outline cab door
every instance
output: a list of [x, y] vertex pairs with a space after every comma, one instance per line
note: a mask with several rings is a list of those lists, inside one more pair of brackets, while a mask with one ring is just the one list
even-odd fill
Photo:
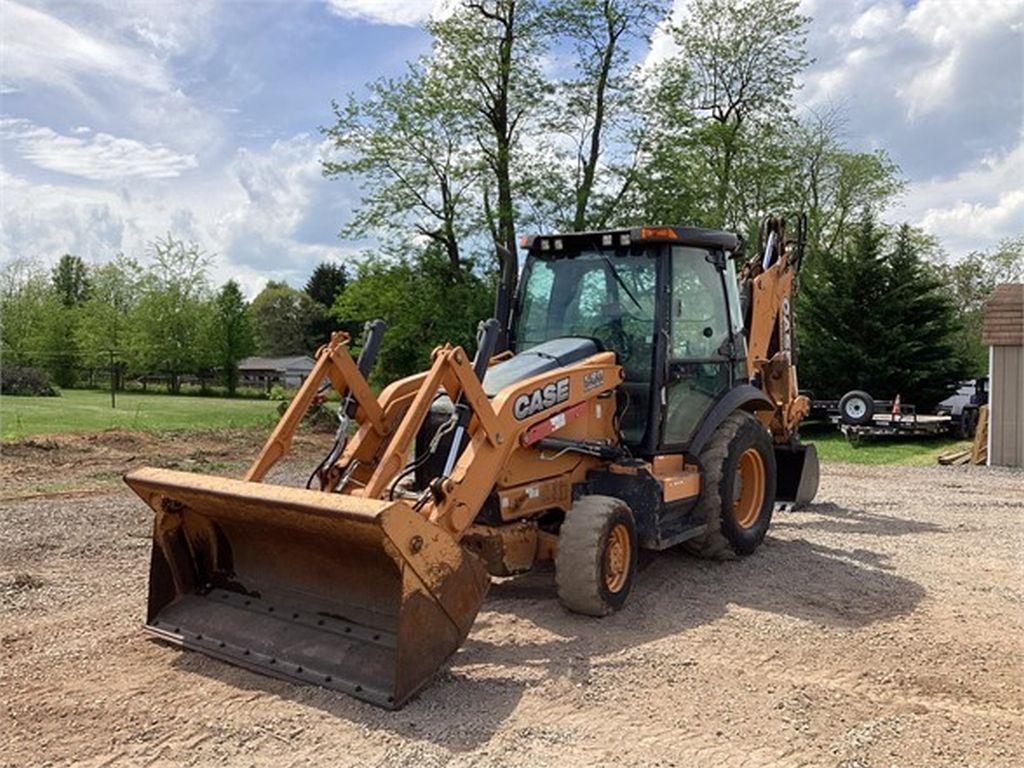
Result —
[[664, 387], [662, 391], [661, 450], [666, 452], [681, 451], [690, 440], [707, 411], [745, 375], [736, 361], [745, 358], [741, 314], [738, 305], [735, 271], [732, 261], [722, 252], [687, 246], [672, 246], [669, 253], [670, 297], [666, 329], [667, 343]]

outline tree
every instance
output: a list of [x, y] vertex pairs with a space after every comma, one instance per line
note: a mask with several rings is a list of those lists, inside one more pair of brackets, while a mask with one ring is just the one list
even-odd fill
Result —
[[430, 363], [430, 350], [442, 343], [460, 344], [473, 351], [476, 329], [479, 321], [489, 316], [491, 309], [491, 287], [481, 278], [471, 273], [461, 272], [453, 275], [444, 256], [435, 249], [428, 249], [423, 255], [408, 261], [397, 262], [369, 257], [359, 266], [357, 277], [335, 303], [332, 313], [339, 322], [357, 325], [376, 318], [383, 318], [388, 325], [373, 373], [373, 382], [383, 384], [424, 369]]
[[544, 131], [536, 162], [529, 162], [526, 169], [528, 205], [534, 209], [533, 218], [553, 222], [546, 226], [562, 230], [583, 231], [589, 228], [601, 228], [613, 216], [624, 187], [630, 183], [630, 173], [619, 168], [618, 158], [632, 158], [636, 150], [636, 135], [630, 129], [638, 75], [637, 66], [631, 66], [629, 43], [634, 39], [647, 37], [667, 10], [664, 0], [558, 0], [552, 6], [550, 23], [572, 47], [575, 55], [573, 76], [554, 84], [551, 96], [545, 101]]
[[882, 149], [867, 153], [850, 151], [842, 145], [844, 118], [838, 109], [830, 108], [819, 112], [810, 112], [796, 127], [790, 137], [791, 145], [788, 156], [793, 164], [790, 172], [794, 189], [791, 208], [805, 212], [808, 220], [807, 251], [804, 280], [812, 280], [819, 260], [839, 247], [844, 242], [850, 226], [855, 225], [857, 216], [867, 209], [879, 216], [905, 185], [899, 174], [899, 169]]
[[89, 286], [87, 267], [80, 257], [69, 254], [64, 254], [53, 269], [52, 276], [53, 283], [59, 302], [66, 308], [71, 308], [82, 304], [88, 296]]
[[27, 259], [16, 259], [4, 265], [0, 277], [0, 345], [4, 362], [24, 366], [36, 366], [44, 368], [58, 385], [66, 387], [74, 383], [78, 358], [74, 342], [75, 309], [63, 305], [55, 289], [52, 273], [48, 275], [35, 260]]
[[924, 259], [932, 241], [906, 224], [891, 234], [878, 224], [871, 213], [864, 213], [842, 253], [822, 261], [820, 278], [801, 295], [799, 323], [802, 383], [820, 397], [837, 398], [851, 389], [862, 389], [883, 398], [898, 395], [924, 409], [933, 406], [966, 372], [965, 362], [955, 350], [956, 313], [939, 279]]
[[970, 375], [981, 376], [988, 370], [988, 352], [981, 339], [984, 305], [997, 284], [1024, 281], [1024, 235], [1016, 237], [1004, 239], [993, 250], [986, 252], [974, 251], [958, 260], [950, 262], [937, 255], [934, 259], [936, 267], [956, 308], [960, 319], [958, 339], [958, 353], [970, 362]]
[[325, 341], [311, 336], [310, 329], [322, 315], [321, 307], [304, 292], [292, 288], [285, 283], [270, 281], [252, 302], [251, 311], [256, 333], [258, 350], [261, 354], [276, 356], [308, 354]]
[[308, 330], [313, 339], [326, 343], [335, 327], [329, 313], [338, 297], [343, 292], [348, 281], [348, 277], [345, 268], [340, 264], [324, 261], [317, 265], [306, 284], [304, 290], [316, 303], [318, 308], [318, 316]]
[[35, 260], [20, 257], [4, 264], [0, 270], [0, 347], [5, 362], [21, 365], [43, 365], [48, 368], [49, 340], [43, 336], [43, 318], [58, 306], [51, 280]]
[[547, 18], [541, 3], [536, 0], [466, 0], [447, 17], [427, 25], [434, 39], [434, 67], [443, 81], [446, 93], [458, 100], [458, 112], [472, 116], [471, 136], [489, 173], [482, 183], [482, 207], [487, 228], [499, 254], [502, 286], [509, 292], [515, 291], [518, 270], [516, 232], [515, 181], [524, 125], [546, 90], [538, 64], [545, 51]]
[[877, 349], [889, 338], [889, 330], [878, 319], [877, 309], [882, 305], [887, 287], [884, 278], [883, 231], [872, 216], [864, 215], [850, 241], [842, 251], [822, 264], [822, 280], [806, 287], [800, 296], [800, 312], [797, 318], [802, 385], [810, 389], [820, 398], [837, 398], [851, 389], [862, 389], [882, 395], [876, 384], [885, 375]]
[[344, 266], [332, 262], [324, 261], [316, 266], [304, 288], [305, 292], [315, 301], [329, 309], [333, 306], [337, 298], [344, 289], [347, 283], [347, 274]]
[[416, 62], [405, 76], [396, 80], [384, 79], [368, 84], [368, 96], [350, 97], [346, 105], [332, 104], [337, 122], [325, 132], [337, 152], [323, 164], [327, 177], [351, 175], [362, 179], [366, 193], [343, 234], [359, 237], [376, 234], [392, 252], [407, 252], [410, 243], [406, 233], [411, 228], [421, 240], [442, 248], [454, 270], [465, 266], [460, 244], [475, 220], [470, 211], [474, 192], [479, 183], [480, 161], [472, 151], [469, 118], [463, 106], [448, 90], [449, 84], [424, 62]]
[[956, 309], [936, 271], [926, 258], [938, 248], [934, 238], [904, 223], [897, 229], [887, 260], [889, 284], [886, 299], [880, 311], [884, 323], [897, 331], [891, 343], [879, 351], [890, 374], [889, 390], [899, 392], [922, 408], [930, 408], [950, 393], [955, 384], [970, 374], [970, 364], [957, 349], [959, 325]]
[[180, 374], [208, 367], [211, 348], [204, 330], [208, 328], [209, 294], [207, 271], [211, 257], [195, 243], [187, 243], [168, 234], [149, 245], [153, 263], [140, 282], [140, 297], [132, 317], [133, 345], [143, 367], [164, 372], [169, 376], [169, 389], [175, 393], [180, 391]]
[[57, 384], [65, 387], [73, 385], [76, 378], [76, 367], [79, 361], [76, 345], [75, 333], [78, 320], [78, 308], [87, 298], [89, 289], [86, 266], [80, 257], [65, 253], [52, 271], [53, 295], [57, 305], [50, 308], [41, 319], [41, 324], [48, 341], [45, 348], [48, 359], [48, 367]]
[[238, 365], [241, 360], [255, 352], [255, 339], [248, 305], [237, 282], [229, 280], [221, 288], [214, 301], [212, 336], [214, 344], [216, 359], [222, 371], [228, 394], [234, 396], [238, 382]]
[[75, 338], [83, 357], [93, 367], [106, 367], [112, 353], [115, 358], [114, 387], [122, 388], [125, 367], [139, 362], [132, 343], [132, 324], [142, 282], [142, 270], [136, 261], [119, 253], [111, 262], [90, 269], [88, 297], [80, 308]]
[[[797, 0], [692, 0], [688, 14], [669, 28], [679, 52], [659, 65], [651, 91], [658, 101], [649, 119], [679, 119], [680, 123], [653, 132], [652, 141], [669, 141], [649, 147], [650, 160], [659, 160], [663, 167], [652, 169], [651, 176], [671, 179], [682, 175], [697, 181], [700, 197], [687, 196], [698, 203], [697, 223], [744, 232], [769, 209], [774, 207], [787, 173], [786, 136], [792, 125], [792, 109], [797, 77], [810, 61], [806, 53], [806, 32], [809, 19], [799, 13]], [[668, 100], [681, 100], [688, 109], [680, 109]]]

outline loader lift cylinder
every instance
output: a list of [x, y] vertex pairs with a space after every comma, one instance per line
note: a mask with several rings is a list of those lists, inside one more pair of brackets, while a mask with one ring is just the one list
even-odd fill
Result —
[[[319, 478], [322, 490], [330, 485], [328, 473], [341, 456], [347, 443], [349, 425], [356, 416], [358, 403], [349, 391], [339, 409], [338, 416], [339, 422], [332, 447], [324, 459], [313, 472], [308, 481], [306, 487], [311, 487], [314, 478]], [[382, 319], [375, 319], [364, 324], [364, 341], [357, 360], [357, 368], [364, 379], [368, 379], [381, 346], [386, 324]]]
[[[502, 330], [500, 322], [495, 317], [480, 323], [477, 336], [477, 349], [473, 364], [473, 370], [478, 380], [482, 382], [490, 360], [494, 353]], [[456, 420], [454, 436], [448, 454], [441, 478], [450, 476], [461, 451], [463, 437], [471, 416], [471, 411], [461, 396], [454, 409], [452, 418]]]

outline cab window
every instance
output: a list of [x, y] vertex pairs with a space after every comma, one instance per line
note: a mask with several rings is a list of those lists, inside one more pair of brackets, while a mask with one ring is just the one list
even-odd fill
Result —
[[722, 280], [718, 270], [707, 258], [708, 251], [696, 248], [674, 247], [672, 251], [672, 290], [671, 359], [686, 360], [712, 357], [718, 354], [720, 349], [730, 336]]
[[729, 356], [730, 314], [726, 308], [726, 288], [721, 271], [709, 260], [709, 252], [699, 248], [674, 246], [671, 253], [671, 299], [669, 360], [662, 442], [664, 446], [681, 445], [690, 440], [704, 415], [724, 392], [731, 387], [735, 372]]

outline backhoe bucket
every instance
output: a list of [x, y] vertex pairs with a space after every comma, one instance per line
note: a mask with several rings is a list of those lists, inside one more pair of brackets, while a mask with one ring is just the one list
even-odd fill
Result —
[[815, 446], [811, 444], [797, 444], [791, 445], [775, 445], [775, 452], [777, 468], [776, 500], [797, 507], [811, 502], [817, 493], [819, 483], [820, 469]]
[[401, 501], [392, 502], [145, 467], [125, 476], [126, 483], [156, 512], [146, 628], [153, 636], [262, 673], [336, 689], [385, 708], [398, 708], [425, 683], [464, 640], [484, 599], [490, 580], [483, 566], [448, 534]]

